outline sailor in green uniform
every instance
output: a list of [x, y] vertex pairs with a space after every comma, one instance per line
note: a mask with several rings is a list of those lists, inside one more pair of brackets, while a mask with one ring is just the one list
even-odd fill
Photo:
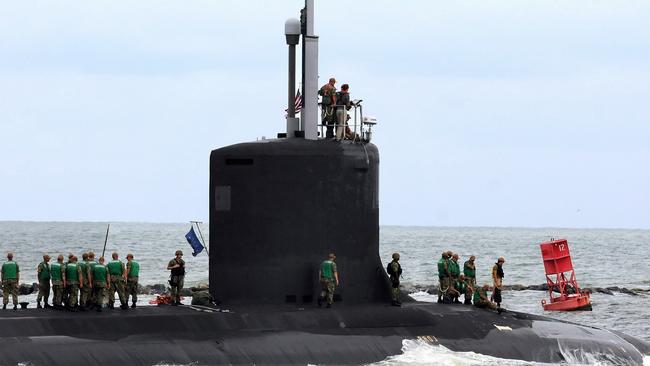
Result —
[[37, 276], [39, 283], [39, 289], [37, 297], [37, 308], [42, 308], [41, 301], [44, 298], [44, 307], [49, 309], [50, 305], [48, 303], [50, 292], [50, 282], [51, 278], [50, 273], [50, 264], [49, 266], [50, 256], [46, 254], [43, 257], [43, 261], [37, 267]]
[[391, 290], [392, 298], [391, 305], [396, 306], [401, 306], [401, 302], [399, 301], [400, 289], [400, 282], [399, 280], [402, 273], [401, 265], [399, 263], [400, 256], [399, 253], [392, 253], [392, 260], [387, 267], [387, 271], [390, 277], [391, 285]]
[[441, 259], [437, 263], [437, 265], [439, 280], [438, 303], [442, 303], [445, 298], [450, 287], [450, 277], [448, 259], [447, 253], [446, 251], [442, 253]]
[[[69, 305], [69, 298], [70, 294], [68, 290], [67, 282], [66, 282], [63, 288], [62, 295], [62, 302], [63, 306], [67, 308]], [[64, 270], [65, 272], [67, 266], [71, 261], [74, 254], [70, 253], [68, 255], [68, 259], [64, 264]]]
[[90, 275], [89, 257], [88, 253], [82, 253], [82, 261], [77, 264], [80, 269], [81, 274], [80, 281], [80, 292], [79, 309], [83, 311], [89, 306], [89, 301], [92, 295], [92, 288], [89, 281]]
[[7, 261], [2, 265], [1, 274], [3, 289], [3, 310], [6, 309], [6, 305], [8, 304], [10, 293], [13, 299], [14, 309], [15, 311], [17, 309], [18, 301], [18, 286], [20, 274], [18, 265], [13, 259], [13, 253], [9, 252], [7, 255]]
[[[456, 298], [454, 302], [459, 303], [461, 302], [457, 299], [462, 295], [464, 295], [465, 300], [465, 304], [468, 304], [468, 300], [470, 299], [470, 297], [467, 292], [468, 286], [467, 280], [464, 274], [462, 273], [461, 273], [455, 283], [455, 290], [457, 293]], [[469, 302], [470, 305], [472, 303], [470, 302]]]
[[52, 301], [54, 308], [60, 308], [62, 304], [63, 289], [65, 285], [65, 266], [63, 262], [64, 258], [62, 254], [57, 257], [57, 262], [50, 264], [50, 272], [52, 283], [53, 297]]
[[[88, 272], [89, 278], [92, 277], [92, 272], [97, 263], [94, 252], [90, 251], [89, 253], [88, 251]], [[92, 280], [89, 282], [90, 286], [90, 290], [89, 288], [90, 295], [89, 295], [87, 307], [91, 308], [95, 306], [94, 301], [94, 296], [92, 286], [93, 285]]]
[[103, 305], [107, 290], [110, 286], [108, 271], [104, 263], [104, 257], [100, 257], [98, 263], [91, 267], [91, 281], [93, 288], [93, 301], [96, 308], [98, 312], [102, 311], [102, 305]]
[[474, 305], [481, 308], [488, 308], [493, 310], [497, 310], [497, 305], [490, 301], [488, 294], [489, 289], [490, 291], [490, 287], [487, 283], [480, 288], [475, 291], [473, 297]]
[[325, 299], [327, 303], [326, 307], [330, 308], [333, 302], [333, 298], [336, 287], [339, 285], [339, 277], [335, 261], [336, 257], [335, 253], [330, 253], [327, 260], [323, 261], [320, 266], [319, 273], [320, 282], [322, 286], [322, 290], [319, 298], [318, 299], [318, 307], [322, 306], [322, 303]]
[[175, 258], [171, 260], [168, 264], [167, 269], [171, 271], [169, 283], [171, 287], [172, 305], [176, 306], [182, 304], [180, 300], [180, 294], [184, 284], [185, 268], [185, 263], [182, 258], [183, 254], [181, 250], [177, 250], [175, 253]]
[[77, 311], [79, 289], [83, 287], [83, 276], [81, 268], [77, 263], [78, 259], [76, 256], [72, 256], [69, 262], [66, 266], [66, 285], [68, 297], [68, 301], [67, 306], [70, 311]]
[[128, 305], [129, 296], [131, 296], [132, 302], [132, 308], [136, 308], [138, 286], [139, 270], [139, 263], [135, 261], [132, 252], [127, 255], [126, 273], [127, 277], [126, 304]]
[[128, 309], [128, 306], [125, 299], [125, 291], [124, 286], [125, 282], [126, 270], [123, 262], [118, 259], [118, 252], [112, 252], [112, 260], [106, 265], [110, 279], [109, 300], [108, 304], [109, 308], [113, 308], [115, 300], [115, 292], [117, 291], [121, 305], [120, 306], [123, 310]]
[[467, 285], [465, 297], [465, 304], [471, 304], [471, 301], [474, 290], [476, 287], [476, 273], [475, 260], [476, 258], [473, 254], [464, 264], [463, 272], [465, 276]]
[[449, 268], [450, 280], [450, 289], [452, 294], [453, 302], [456, 303], [461, 303], [458, 299], [461, 294], [459, 290], [456, 286], [457, 285], [460, 273], [460, 269], [458, 261], [459, 257], [457, 253], [452, 253], [451, 258], [448, 263]]

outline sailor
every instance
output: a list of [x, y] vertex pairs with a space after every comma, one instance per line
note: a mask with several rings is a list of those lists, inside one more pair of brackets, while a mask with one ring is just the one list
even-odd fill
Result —
[[125, 291], [124, 287], [126, 274], [126, 270], [123, 262], [118, 259], [119, 256], [117, 252], [112, 252], [112, 260], [107, 265], [108, 272], [110, 280], [109, 298], [108, 303], [109, 308], [114, 308], [115, 296], [115, 292], [117, 291], [120, 302], [120, 308], [124, 310], [128, 309], [125, 297]]
[[450, 278], [447, 252], [446, 251], [441, 254], [443, 255], [437, 264], [439, 280], [438, 303], [442, 303], [447, 294], [450, 286]]
[[9, 299], [9, 294], [11, 294], [13, 301], [14, 307], [12, 308], [16, 311], [18, 303], [18, 286], [20, 274], [18, 265], [13, 259], [13, 253], [9, 252], [7, 255], [7, 261], [2, 265], [1, 274], [3, 290], [3, 310], [6, 309]]
[[391, 290], [392, 296], [392, 300], [391, 305], [396, 306], [401, 306], [401, 302], [399, 301], [400, 289], [400, 277], [402, 273], [401, 265], [399, 263], [400, 256], [399, 253], [392, 253], [392, 261], [388, 264], [387, 269], [388, 275], [389, 273], [392, 288]]
[[[94, 252], [90, 251], [89, 253], [88, 251], [88, 276], [89, 280], [92, 276], [93, 268], [97, 265], [97, 261], [95, 261], [95, 256]], [[89, 292], [90, 292], [86, 307], [91, 308], [95, 305], [94, 303], [93, 284], [92, 280], [91, 279], [88, 283], [90, 284]]]
[[[69, 305], [69, 297], [70, 295], [68, 290], [67, 281], [67, 276], [66, 278], [66, 282], [62, 290], [62, 302], [64, 307], [68, 307]], [[64, 273], [66, 270], [67, 265], [71, 262], [71, 258], [75, 255], [71, 253], [68, 254], [68, 259], [64, 264]]]
[[322, 86], [319, 90], [318, 94], [322, 96], [321, 107], [321, 124], [326, 126], [326, 138], [334, 138], [333, 130], [333, 126], [335, 122], [336, 116], [333, 107], [336, 103], [336, 89], [335, 85], [336, 81], [333, 77], [329, 79], [328, 83]]
[[43, 261], [37, 267], [37, 277], [39, 281], [39, 291], [37, 297], [37, 308], [42, 308], [41, 304], [41, 300], [44, 299], [44, 307], [49, 309], [50, 305], [48, 303], [50, 292], [50, 282], [51, 278], [49, 260], [50, 262], [50, 256], [46, 254], [43, 257]]
[[490, 286], [488, 284], [484, 284], [482, 287], [477, 289], [474, 293], [473, 297], [474, 305], [481, 308], [488, 308], [493, 310], [497, 310], [497, 304], [491, 302], [488, 296], [488, 291], [490, 290]]
[[348, 114], [347, 112], [352, 106], [350, 99], [349, 90], [349, 85], [344, 83], [341, 87], [341, 91], [336, 93], [336, 116], [337, 120], [336, 139], [338, 141], [342, 140], [345, 136], [345, 129], [347, 122], [348, 118]]
[[460, 273], [460, 269], [458, 261], [459, 257], [458, 253], [452, 253], [451, 258], [448, 263], [449, 263], [450, 287], [453, 291], [454, 303], [461, 303], [458, 299], [461, 293], [457, 287], [459, 277]]
[[177, 250], [175, 253], [175, 257], [168, 264], [167, 269], [171, 271], [169, 281], [171, 288], [172, 304], [173, 306], [182, 305], [180, 298], [182, 289], [184, 284], [185, 268], [185, 263], [182, 258], [183, 254], [181, 250]]
[[468, 283], [466, 278], [464, 274], [462, 273], [461, 273], [458, 278], [455, 282], [455, 286], [454, 286], [457, 293], [456, 297], [454, 301], [455, 303], [459, 303], [461, 302], [457, 299], [461, 296], [459, 295], [464, 295], [464, 303], [467, 304], [471, 304], [470, 297], [471, 299], [471, 295], [468, 295], [467, 288], [468, 290]]
[[65, 266], [63, 262], [65, 256], [61, 255], [58, 255], [57, 262], [50, 264], [50, 273], [52, 281], [53, 298], [52, 302], [54, 308], [59, 308], [62, 306], [62, 302], [63, 290], [65, 286]]
[[139, 267], [139, 263], [135, 261], [132, 253], [127, 254], [127, 262], [126, 267], [127, 279], [126, 302], [128, 306], [129, 295], [131, 296], [132, 302], [131, 308], [135, 308], [136, 307], [138, 287]]
[[325, 299], [327, 303], [326, 307], [330, 309], [333, 302], [333, 298], [336, 287], [339, 285], [339, 277], [335, 261], [336, 257], [335, 253], [330, 253], [327, 260], [323, 261], [320, 266], [319, 273], [320, 282], [322, 286], [322, 290], [319, 298], [318, 299], [318, 307], [322, 306], [322, 303]]
[[465, 304], [471, 304], [472, 295], [474, 290], [476, 286], [476, 273], [475, 260], [476, 258], [473, 254], [469, 259], [469, 260], [464, 262], [463, 272], [465, 276], [467, 285], [465, 297]]
[[80, 269], [81, 273], [80, 282], [80, 294], [79, 309], [83, 311], [89, 306], [90, 299], [92, 296], [92, 288], [89, 281], [90, 275], [89, 253], [82, 253], [82, 261], [77, 264]]
[[108, 271], [104, 263], [104, 257], [100, 257], [98, 263], [91, 267], [91, 277], [90, 281], [92, 282], [93, 290], [93, 301], [97, 311], [101, 313], [103, 303], [106, 296], [106, 291], [110, 286], [110, 276], [108, 275]]
[[494, 290], [492, 297], [494, 302], [496, 302], [498, 308], [502, 301], [501, 295], [503, 282], [504, 273], [502, 267], [506, 260], [502, 257], [499, 257], [492, 269], [492, 275]]
[[66, 285], [68, 296], [69, 296], [67, 306], [69, 311], [77, 311], [79, 289], [83, 287], [82, 280], [83, 282], [83, 277], [81, 269], [77, 263], [78, 260], [76, 256], [72, 256], [69, 262], [66, 266]]

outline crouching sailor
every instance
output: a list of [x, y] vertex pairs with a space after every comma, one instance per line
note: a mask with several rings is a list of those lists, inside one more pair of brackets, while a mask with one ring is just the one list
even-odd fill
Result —
[[500, 314], [505, 309], [498, 307], [495, 303], [491, 301], [488, 295], [488, 291], [490, 290], [490, 286], [488, 284], [484, 284], [483, 287], [476, 289], [473, 296], [474, 305], [480, 308], [488, 308], [493, 310], [497, 310]]

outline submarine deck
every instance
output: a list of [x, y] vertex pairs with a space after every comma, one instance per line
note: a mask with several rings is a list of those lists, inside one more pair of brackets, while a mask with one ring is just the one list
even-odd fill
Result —
[[[432, 345], [440, 344], [455, 351], [472, 351], [503, 358], [555, 362], [564, 360], [558, 349], [558, 337], [563, 337], [569, 345], [602, 349], [603, 342], [620, 348], [621, 337], [595, 328], [574, 325], [539, 316], [514, 312], [498, 313], [472, 306], [409, 302], [398, 308], [383, 304], [348, 305], [336, 304], [330, 309], [313, 307], [303, 308], [292, 305], [240, 305], [224, 308], [197, 306], [147, 306], [126, 310], [94, 311], [74, 313], [42, 309], [10, 310], [0, 311], [0, 347], [13, 350], [3, 355], [5, 362], [14, 363], [28, 361], [35, 365], [50, 365], [52, 359], [71, 360], [72, 364], [80, 360], [102, 360], [101, 364], [153, 365], [160, 362], [214, 364], [304, 364], [308, 363], [335, 364], [360, 364], [384, 360], [389, 355], [400, 354], [403, 339], [418, 339]], [[627, 341], [628, 353], [638, 352]], [[634, 344], [639, 350], [644, 344]]]

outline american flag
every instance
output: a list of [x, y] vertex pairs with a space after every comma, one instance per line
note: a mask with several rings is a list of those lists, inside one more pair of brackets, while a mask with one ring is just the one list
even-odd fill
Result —
[[[300, 112], [302, 108], [302, 97], [300, 93], [300, 89], [298, 89], [294, 100], [295, 110], [295, 112], [296, 114]], [[285, 116], [286, 118], [286, 113], [288, 113], [288, 109], [285, 109]]]

